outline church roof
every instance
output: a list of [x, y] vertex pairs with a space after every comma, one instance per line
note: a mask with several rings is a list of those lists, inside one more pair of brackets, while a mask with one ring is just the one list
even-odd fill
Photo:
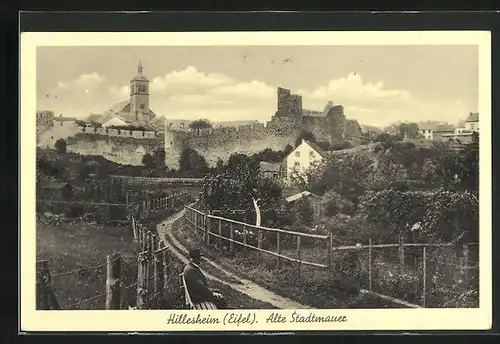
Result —
[[127, 100], [117, 103], [111, 107], [108, 111], [109, 112], [114, 114], [117, 113], [123, 112], [127, 112], [125, 108], [130, 105], [130, 101], [128, 100]]
[[478, 122], [479, 120], [478, 115], [480, 114], [476, 113], [470, 113], [469, 117], [466, 120], [466, 122]]

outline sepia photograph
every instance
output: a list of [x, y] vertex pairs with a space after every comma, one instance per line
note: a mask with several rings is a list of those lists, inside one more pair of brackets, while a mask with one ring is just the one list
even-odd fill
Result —
[[[481, 66], [489, 62], [489, 35], [453, 33], [443, 37], [421, 34], [419, 44], [397, 35], [392, 43], [387, 32], [354, 42], [349, 37], [320, 41], [321, 33], [282, 33], [242, 33], [247, 39], [237, 39], [235, 34], [212, 34], [213, 44], [201, 33], [197, 43], [167, 35], [158, 45], [142, 43], [136, 38], [118, 40], [105, 34], [92, 45], [93, 35], [61, 33], [57, 44], [50, 36], [30, 40], [29, 90], [22, 92], [23, 150], [23, 163], [31, 165], [21, 170], [33, 180], [21, 186], [29, 193], [22, 230], [23, 250], [23, 290], [32, 291], [23, 305], [41, 321], [49, 315], [61, 319], [84, 312], [86, 328], [105, 326], [96, 319], [109, 316], [108, 310], [123, 311], [127, 320], [151, 310], [164, 331], [225, 325], [233, 330], [271, 328], [366, 329], [370, 320], [378, 330], [386, 316], [424, 319], [423, 310], [449, 310], [450, 322], [479, 314], [484, 328], [491, 320], [491, 227], [491, 210], [480, 208], [480, 201], [490, 204], [491, 134], [490, 76]], [[420, 322], [436, 326], [437, 317]], [[122, 328], [117, 317], [114, 329]]]

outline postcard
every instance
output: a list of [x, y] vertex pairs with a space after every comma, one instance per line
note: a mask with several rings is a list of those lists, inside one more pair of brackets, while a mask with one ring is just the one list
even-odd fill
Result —
[[197, 331], [281, 332], [359, 330], [472, 330], [492, 327], [491, 198], [491, 37], [488, 31], [312, 32], [184, 32], [157, 33], [25, 32], [20, 35], [21, 209], [21, 252], [20, 301], [22, 331], [188, 332]]

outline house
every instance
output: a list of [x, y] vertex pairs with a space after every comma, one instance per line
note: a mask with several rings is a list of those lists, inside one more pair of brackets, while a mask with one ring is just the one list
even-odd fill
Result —
[[439, 125], [433, 130], [432, 135], [432, 139], [438, 141], [444, 141], [443, 137], [446, 137], [446, 135], [453, 134], [455, 130], [453, 126], [449, 125], [446, 125], [442, 124], [444, 125]]
[[478, 113], [473, 113], [471, 112], [466, 120], [463, 128], [456, 128], [454, 133], [449, 133], [442, 135], [442, 140], [459, 146], [465, 144], [469, 144], [477, 141], [479, 130], [479, 117]]
[[301, 143], [285, 158], [286, 180], [288, 185], [292, 185], [295, 178], [302, 176], [314, 165], [324, 160], [327, 156], [326, 152], [320, 147], [316, 143], [303, 139]]
[[276, 163], [260, 161], [260, 172], [261, 172], [263, 176], [276, 179], [283, 179], [285, 178], [284, 174], [283, 163]]
[[65, 126], [74, 126], [76, 122], [77, 119], [74, 117], [65, 117], [61, 114], [57, 117], [53, 117], [54, 125]]
[[478, 132], [479, 130], [479, 114], [477, 113], [473, 113], [471, 112], [465, 122], [465, 130], [467, 131], [474, 132]]

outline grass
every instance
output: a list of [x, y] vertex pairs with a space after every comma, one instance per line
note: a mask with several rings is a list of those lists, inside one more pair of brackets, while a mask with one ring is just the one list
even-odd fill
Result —
[[[371, 297], [358, 295], [358, 287], [354, 279], [350, 279], [346, 276], [336, 275], [331, 272], [311, 267], [303, 266], [298, 277], [296, 267], [291, 263], [283, 262], [281, 269], [277, 269], [276, 258], [253, 251], [242, 252], [232, 255], [214, 250], [206, 250], [205, 254], [208, 259], [214, 260], [227, 270], [244, 278], [254, 281], [264, 287], [278, 294], [314, 308], [326, 309], [337, 308], [394, 308], [401, 307], [390, 302]], [[203, 245], [201, 235], [182, 219], [178, 219], [173, 225], [173, 232], [179, 242], [187, 247]], [[304, 257], [316, 257], [320, 255], [319, 249], [304, 249]]]
[[[62, 309], [105, 309], [105, 296], [86, 302], [77, 304], [85, 299], [97, 296], [106, 292], [106, 265], [96, 269], [76, 270], [82, 268], [101, 265], [106, 263], [107, 255], [117, 252], [122, 252], [122, 272], [124, 277], [123, 282], [124, 286], [134, 283], [136, 278], [136, 260], [137, 248], [133, 241], [132, 233], [128, 227], [98, 225], [94, 223], [76, 222], [63, 223], [58, 226], [38, 222], [36, 231], [37, 253], [37, 260], [48, 260], [52, 278], [52, 285], [57, 299]], [[123, 292], [124, 304], [135, 304], [135, 292]], [[74, 270], [78, 271], [66, 274], [63, 273]]]

